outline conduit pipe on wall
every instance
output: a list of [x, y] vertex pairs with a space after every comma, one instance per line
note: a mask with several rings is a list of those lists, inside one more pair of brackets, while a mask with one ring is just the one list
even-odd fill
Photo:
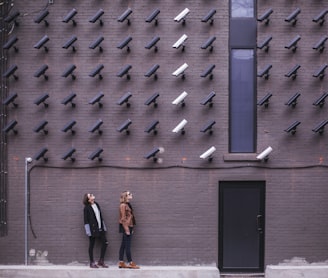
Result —
[[[6, 135], [3, 129], [7, 122], [7, 106], [3, 102], [8, 94], [8, 80], [0, 75], [1, 87], [0, 92], [1, 96], [0, 113], [0, 150], [0, 236], [2, 237], [7, 235], [7, 182], [7, 170], [8, 166], [7, 157], [7, 148]], [[4, 32], [1, 32], [0, 37], [0, 46], [8, 39], [9, 29], [16, 27], [5, 23], [4, 19], [9, 13], [11, 8], [7, 1], [2, 5], [0, 7], [0, 14], [6, 15], [0, 18], [0, 23], [3, 28]], [[2, 48], [1, 49], [0, 72], [4, 73], [7, 66], [7, 61], [8, 60], [7, 53], [9, 52]]]

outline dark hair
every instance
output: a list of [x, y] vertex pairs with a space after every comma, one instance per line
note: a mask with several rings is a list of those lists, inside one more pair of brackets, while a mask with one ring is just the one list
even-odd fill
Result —
[[89, 200], [88, 193], [85, 193], [83, 197], [83, 203], [85, 206], [89, 205]]

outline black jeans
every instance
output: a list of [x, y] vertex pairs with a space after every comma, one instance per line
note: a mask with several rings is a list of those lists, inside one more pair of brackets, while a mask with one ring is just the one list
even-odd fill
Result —
[[95, 245], [96, 240], [97, 238], [100, 239], [101, 245], [100, 260], [104, 260], [105, 255], [108, 243], [105, 232], [104, 231], [100, 231], [100, 233], [99, 237], [95, 237], [91, 236], [89, 238], [89, 256], [90, 262], [94, 262], [93, 250]]
[[131, 250], [131, 244], [133, 228], [131, 226], [130, 229], [130, 235], [127, 235], [124, 231], [123, 234], [122, 240], [119, 253], [119, 260], [122, 261], [124, 260], [124, 253], [125, 251], [128, 262], [130, 262], [132, 261]]

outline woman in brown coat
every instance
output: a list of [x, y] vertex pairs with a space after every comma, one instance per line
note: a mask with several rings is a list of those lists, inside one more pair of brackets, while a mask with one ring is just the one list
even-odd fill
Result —
[[[122, 242], [120, 247], [119, 256], [119, 263], [118, 268], [131, 268], [136, 269], [141, 268], [135, 264], [132, 260], [131, 249], [131, 242], [133, 233], [133, 229], [136, 224], [135, 218], [134, 216], [132, 207], [129, 200], [132, 200], [132, 193], [129, 191], [125, 191], [121, 193], [120, 199], [119, 216], [119, 229], [120, 233], [123, 233]], [[125, 264], [124, 259], [124, 253], [126, 253], [127, 261], [128, 259], [128, 264]]]

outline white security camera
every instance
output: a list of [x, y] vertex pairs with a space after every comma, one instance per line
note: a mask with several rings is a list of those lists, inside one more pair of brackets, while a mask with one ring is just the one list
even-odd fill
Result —
[[184, 91], [184, 92], [179, 95], [175, 100], [173, 100], [172, 104], [177, 105], [184, 102], [184, 99], [187, 97], [188, 93]]
[[172, 73], [172, 75], [176, 76], [177, 77], [182, 74], [183, 74], [186, 69], [188, 68], [188, 64], [186, 63], [184, 63], [184, 64], [180, 66], [177, 70]]
[[268, 147], [258, 155], [257, 154], [256, 159], [261, 160], [265, 160], [269, 157], [268, 156], [272, 151], [273, 150], [271, 146]]
[[190, 11], [188, 8], [185, 8], [184, 10], [177, 15], [174, 19], [174, 21], [180, 22], [182, 20], [187, 16]]
[[216, 148], [213, 146], [207, 150], [202, 154], [200, 156], [201, 159], [211, 159], [212, 154], [216, 151]]
[[173, 45], [172, 47], [178, 49], [188, 38], [189, 37], [185, 34], [183, 34]]
[[172, 132], [177, 133], [181, 131], [183, 135], [184, 133], [184, 128], [187, 123], [187, 120], [183, 119], [172, 131]]

